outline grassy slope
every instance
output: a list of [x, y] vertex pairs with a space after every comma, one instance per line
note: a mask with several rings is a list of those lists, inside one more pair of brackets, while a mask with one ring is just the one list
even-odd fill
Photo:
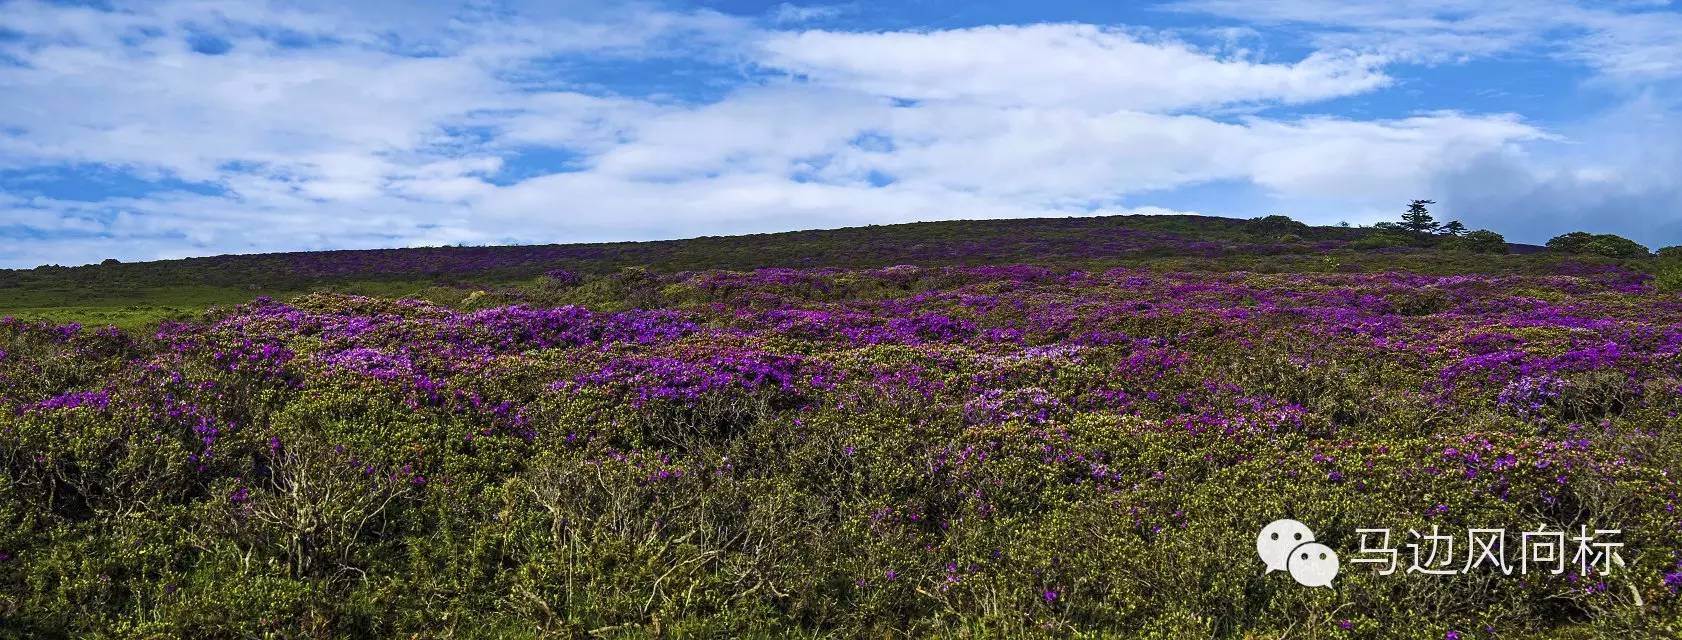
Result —
[[1514, 255], [1494, 256], [1420, 248], [1406, 251], [1350, 248], [1372, 230], [1189, 216], [1106, 216], [1098, 217], [933, 222], [666, 241], [494, 247], [455, 247], [237, 255], [137, 263], [0, 270], [0, 315], [136, 329], [166, 319], [192, 316], [209, 307], [244, 302], [261, 295], [283, 298], [319, 290], [391, 297], [423, 297], [448, 304], [478, 289], [496, 290], [528, 282], [548, 269], [563, 268], [586, 274], [608, 274], [628, 266], [663, 272], [774, 267], [877, 267], [903, 263], [924, 265], [1029, 263], [1089, 269], [1140, 265], [1162, 270], [1329, 271], [1405, 270], [1429, 273], [1536, 272], [1555, 257], [1530, 253], [1537, 248], [1514, 244]]

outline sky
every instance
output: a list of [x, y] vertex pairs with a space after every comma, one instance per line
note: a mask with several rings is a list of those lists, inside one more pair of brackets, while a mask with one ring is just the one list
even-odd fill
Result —
[[1432, 198], [1436, 215], [1533, 243], [1572, 230], [1618, 233], [1654, 248], [1682, 243], [1682, 6], [1667, 0], [1382, 0], [1169, 0], [1160, 2], [892, 0], [815, 4], [772, 2], [412, 2], [397, 0], [62, 2], [0, 0], [0, 269], [294, 250], [660, 239], [929, 220], [1183, 212], [1236, 217], [1284, 214], [1315, 225], [1395, 220], [1411, 198]]

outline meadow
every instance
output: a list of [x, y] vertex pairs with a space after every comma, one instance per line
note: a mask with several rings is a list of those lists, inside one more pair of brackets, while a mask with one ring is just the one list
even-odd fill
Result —
[[[663, 243], [278, 255], [9, 271], [1, 283], [0, 399], [0, 635], [53, 638], [666, 637], [1644, 638], [1682, 636], [1682, 299], [1654, 279], [1656, 259], [1624, 260], [1517, 247], [1495, 254], [1373, 240], [1369, 230], [1162, 217], [930, 225]], [[1346, 558], [1332, 588], [1308, 588], [1264, 569], [1254, 546], [1262, 525], [1285, 516], [1310, 523], [1327, 546], [1355, 550], [1355, 529], [1620, 529], [1624, 564], [1611, 571], [1381, 575]]]

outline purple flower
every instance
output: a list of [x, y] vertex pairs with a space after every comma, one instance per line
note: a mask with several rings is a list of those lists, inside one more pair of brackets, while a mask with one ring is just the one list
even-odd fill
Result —
[[106, 410], [110, 403], [110, 396], [108, 390], [92, 391], [68, 392], [42, 401], [29, 406], [25, 411], [37, 411], [67, 409], [71, 409], [83, 407], [101, 411]]
[[558, 286], [569, 287], [577, 285], [583, 280], [578, 274], [570, 270], [557, 268], [545, 272], [544, 276], [554, 284]]

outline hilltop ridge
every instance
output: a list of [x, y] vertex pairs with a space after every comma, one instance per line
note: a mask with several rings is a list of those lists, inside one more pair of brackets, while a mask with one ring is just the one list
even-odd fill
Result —
[[114, 261], [74, 267], [50, 265], [29, 269], [0, 270], [0, 315], [133, 326], [218, 305], [240, 303], [261, 295], [278, 297], [324, 291], [415, 297], [437, 287], [468, 291], [514, 285], [558, 269], [591, 277], [634, 267], [661, 273], [768, 268], [868, 268], [904, 264], [931, 266], [1023, 263], [1071, 269], [1097, 269], [1118, 266], [1187, 271], [1410, 271], [1424, 273], [1532, 273], [1545, 270], [1542, 247], [1508, 243], [1506, 256], [1443, 250], [1426, 239], [1410, 247], [1373, 228], [1307, 225], [1282, 216], [1248, 219], [1185, 215], [1119, 215], [1057, 218], [958, 220], [652, 241], [500, 246], [455, 246], [227, 255], [129, 263]]

